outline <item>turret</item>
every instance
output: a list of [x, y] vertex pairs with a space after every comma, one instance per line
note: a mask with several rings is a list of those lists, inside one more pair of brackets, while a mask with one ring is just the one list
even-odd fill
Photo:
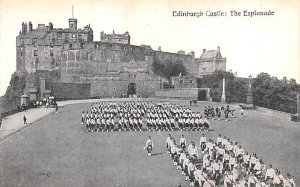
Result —
[[69, 18], [69, 29], [72, 30], [77, 30], [77, 19], [75, 18]]
[[53, 25], [50, 21], [49, 25], [49, 29], [50, 31], [53, 30]]

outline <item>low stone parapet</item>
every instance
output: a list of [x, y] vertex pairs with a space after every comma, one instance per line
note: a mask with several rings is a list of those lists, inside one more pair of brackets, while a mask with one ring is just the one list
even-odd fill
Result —
[[155, 97], [166, 98], [178, 98], [193, 99], [197, 99], [198, 97], [198, 88], [177, 88], [175, 89], [171, 89], [159, 90], [155, 92]]
[[291, 121], [300, 122], [300, 115], [296, 114], [292, 114], [291, 117]]

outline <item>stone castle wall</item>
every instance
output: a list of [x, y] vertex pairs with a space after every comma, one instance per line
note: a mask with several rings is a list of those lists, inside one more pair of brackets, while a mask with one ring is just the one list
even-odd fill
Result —
[[70, 83], [56, 82], [46, 82], [46, 88], [47, 90], [51, 90], [52, 93], [51, 94], [55, 96], [56, 99], [60, 100], [73, 99], [77, 99], [90, 98], [91, 96], [91, 84]]
[[100, 96], [105, 97], [121, 97], [121, 95], [127, 96], [128, 89], [128, 85], [131, 83], [135, 83], [136, 85], [136, 95], [139, 97], [149, 97], [154, 95], [156, 90], [158, 90], [160, 81], [158, 80], [143, 80], [139, 81], [135, 80], [123, 80], [119, 79], [121, 80], [101, 80], [95, 81], [91, 83], [91, 93], [92, 97]]
[[156, 97], [165, 98], [180, 98], [193, 99], [197, 99], [198, 97], [198, 88], [177, 88], [175, 89], [169, 89], [156, 91], [155, 95]]

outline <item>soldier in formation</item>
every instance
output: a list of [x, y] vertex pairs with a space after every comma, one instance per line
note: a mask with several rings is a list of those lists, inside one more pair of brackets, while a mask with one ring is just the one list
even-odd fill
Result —
[[189, 186], [195, 186], [202, 187], [223, 185], [226, 187], [232, 186], [239, 187], [265, 186], [284, 187], [297, 187], [290, 173], [288, 173], [285, 179], [278, 169], [274, 169], [270, 163], [268, 168], [268, 170], [263, 162], [255, 153], [251, 155], [237, 142], [233, 143], [228, 137], [219, 135], [216, 141], [206, 138], [204, 133], [200, 138], [200, 142], [199, 149], [203, 151], [199, 155], [197, 146], [192, 140], [186, 151], [183, 149], [181, 144], [183, 136], [180, 138], [180, 142], [178, 145], [175, 140], [170, 134], [167, 140], [169, 149], [168, 153], [176, 169], [181, 171], [181, 175], [185, 176], [185, 180], [189, 182]]

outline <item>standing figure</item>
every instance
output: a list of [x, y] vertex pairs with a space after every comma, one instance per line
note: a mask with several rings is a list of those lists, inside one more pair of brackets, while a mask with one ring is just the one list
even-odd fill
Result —
[[24, 114], [23, 119], [24, 124], [27, 124], [27, 119], [25, 115]]
[[149, 138], [146, 142], [146, 146], [148, 154], [148, 156], [151, 156], [151, 152], [153, 148], [153, 143], [151, 139], [151, 136], [149, 136]]
[[184, 151], [186, 147], [186, 139], [183, 134], [182, 137], [180, 139], [180, 146]]
[[283, 183], [283, 187], [296, 187], [296, 185], [294, 181], [291, 177], [291, 174], [289, 173], [287, 173], [287, 178], [285, 178]]
[[203, 154], [204, 152], [204, 151], [206, 148], [206, 138], [204, 132], [201, 138], [200, 136], [200, 147]]

